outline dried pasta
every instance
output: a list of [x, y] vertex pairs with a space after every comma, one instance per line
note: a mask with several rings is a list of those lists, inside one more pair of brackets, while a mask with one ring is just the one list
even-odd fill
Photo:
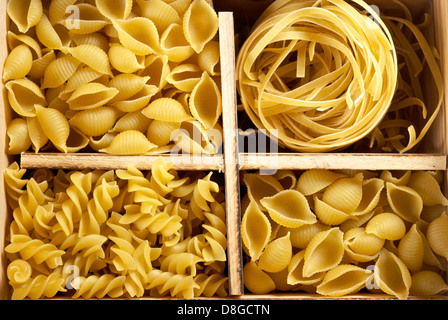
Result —
[[[338, 297], [359, 292], [384, 293], [399, 299], [406, 299], [412, 295], [423, 296], [444, 294], [448, 285], [443, 277], [446, 271], [448, 219], [446, 213], [446, 207], [441, 205], [445, 199], [437, 172], [421, 171], [369, 171], [312, 169], [301, 171], [281, 170], [272, 175], [264, 175], [260, 172], [244, 172], [242, 178], [246, 193], [242, 202], [242, 213], [241, 232], [244, 255], [243, 279], [247, 292], [258, 294], [286, 291], [310, 292], [327, 296]], [[430, 200], [423, 210], [415, 204], [397, 211], [418, 197]], [[305, 222], [293, 223], [294, 219], [301, 215], [308, 215], [310, 219]], [[403, 213], [415, 209], [419, 212], [402, 217]], [[423, 188], [421, 180], [425, 182], [431, 188]], [[420, 214], [422, 210], [432, 211], [427, 215]]]
[[[284, 148], [297, 152], [328, 152], [350, 148], [355, 151], [407, 152], [413, 149], [420, 143], [439, 114], [444, 96], [442, 73], [438, 63], [438, 53], [426, 40], [423, 29], [428, 23], [417, 25], [413, 20], [409, 9], [399, 1], [394, 1], [402, 11], [395, 16], [390, 16], [383, 12], [377, 14], [364, 0], [335, 1], [291, 1], [277, 0], [268, 6], [251, 28], [247, 36], [243, 38], [237, 59], [237, 87], [245, 114], [259, 130], [264, 130]], [[423, 89], [423, 66], [426, 62], [437, 92], [435, 102], [428, 102]]]
[[226, 253], [227, 246], [225, 205], [223, 191], [211, 172], [207, 174], [202, 172], [181, 173], [171, 169], [171, 164], [158, 157], [151, 171], [144, 172], [130, 166], [125, 170], [104, 170], [66, 171], [37, 170], [27, 172], [14, 163], [7, 169], [5, 181], [9, 196], [8, 204], [14, 211], [9, 230], [5, 252], [8, 259], [7, 273], [13, 299], [36, 299], [63, 296], [86, 299], [108, 297], [112, 298], [153, 297], [169, 296], [186, 299], [202, 296], [227, 296]]
[[[159, 0], [143, 1], [125, 0], [112, 4], [107, 1], [56, 0], [44, 1], [40, 0], [24, 1], [10, 0], [7, 5], [7, 14], [11, 22], [7, 40], [9, 52], [3, 70], [2, 79], [7, 92], [7, 103], [13, 110], [13, 118], [22, 118], [27, 124], [28, 138], [21, 120], [20, 134], [25, 138], [21, 144], [17, 143], [9, 150], [10, 155], [28, 151], [41, 152], [95, 152], [116, 154], [173, 153], [185, 152], [213, 154], [219, 152], [222, 145], [221, 115], [222, 111], [219, 64], [218, 16], [210, 1], [202, 0], [163, 1]], [[36, 118], [36, 106], [49, 107], [59, 111], [69, 124], [68, 136], [64, 133], [60, 140], [45, 131], [45, 125], [31, 118]], [[170, 99], [180, 113], [174, 114], [157, 103], [148, 109], [153, 102]], [[119, 134], [118, 138], [130, 148], [125, 151], [111, 145]], [[9, 139], [16, 140], [11, 133], [18, 137], [18, 121], [11, 124]], [[135, 121], [140, 114], [140, 122], [127, 122], [127, 130], [121, 128], [130, 113]], [[148, 126], [152, 119], [166, 123], [164, 127], [155, 123], [148, 133]], [[146, 135], [145, 139], [136, 136], [132, 131], [140, 131]], [[148, 124], [143, 130], [140, 125], [144, 122]], [[157, 136], [161, 130], [165, 131], [162, 137]], [[102, 119], [100, 127], [95, 119]], [[134, 145], [143, 142], [146, 147]], [[120, 136], [123, 131], [129, 132]]]

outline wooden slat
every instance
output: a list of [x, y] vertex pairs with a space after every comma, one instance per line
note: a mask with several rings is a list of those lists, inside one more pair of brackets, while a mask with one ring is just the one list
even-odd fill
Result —
[[224, 138], [225, 184], [227, 236], [227, 249], [229, 284], [229, 295], [239, 295], [243, 294], [242, 268], [242, 250], [239, 224], [241, 220], [239, 202], [239, 178], [237, 162], [238, 147], [237, 138], [237, 122], [235, 76], [235, 56], [234, 27], [233, 14], [230, 12], [219, 12], [219, 35], [221, 59], [221, 72], [222, 100], [223, 108], [222, 117], [224, 132]]
[[263, 169], [267, 170], [304, 169], [334, 169], [377, 170], [446, 170], [447, 164], [447, 159], [445, 155], [417, 154], [409, 154], [405, 155], [395, 154], [345, 154], [341, 153], [331, 154], [269, 154], [263, 155], [246, 153], [239, 156], [239, 166], [240, 170], [248, 170]]
[[72, 170], [95, 169], [105, 170], [120, 169], [126, 169], [130, 164], [141, 170], [150, 170], [154, 162], [157, 157], [163, 157], [167, 161], [172, 163], [172, 169], [179, 170], [211, 170], [224, 171], [224, 161], [222, 155], [208, 156], [172, 155], [158, 155], [136, 156], [120, 156], [92, 153], [65, 154], [55, 153], [23, 153], [21, 156], [21, 166], [26, 169], [37, 168], [62, 169]]

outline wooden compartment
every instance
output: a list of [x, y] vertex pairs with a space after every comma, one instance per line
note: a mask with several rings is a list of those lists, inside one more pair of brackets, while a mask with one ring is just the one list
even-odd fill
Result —
[[[228, 243], [227, 250], [230, 299], [329, 299], [321, 296], [299, 293], [256, 295], [245, 293], [242, 272], [243, 265], [240, 229], [241, 218], [240, 203], [240, 173], [246, 170], [277, 169], [303, 170], [317, 168], [333, 169], [402, 170], [442, 170], [444, 174], [443, 190], [448, 191], [447, 161], [448, 143], [446, 137], [446, 114], [444, 106], [435, 123], [417, 152], [408, 154], [381, 154], [340, 152], [324, 154], [307, 154], [286, 152], [277, 154], [252, 154], [240, 152], [238, 148], [238, 121], [235, 67], [235, 56], [236, 52], [235, 31], [241, 28], [246, 29], [272, 0], [214, 0], [214, 7], [219, 12], [220, 24], [219, 32], [221, 55], [223, 113], [222, 117], [224, 136], [223, 154], [211, 157], [196, 158], [187, 156], [169, 157], [175, 170], [224, 170]], [[46, 167], [54, 169], [82, 169], [87, 168], [116, 169], [126, 167], [130, 162], [143, 170], [150, 169], [155, 157], [149, 156], [110, 156], [98, 154], [25, 154], [18, 157], [6, 156], [6, 127], [12, 116], [10, 109], [5, 107], [7, 102], [4, 86], [1, 84], [0, 99], [0, 145], [4, 150], [0, 155], [0, 180], [3, 180], [4, 171], [12, 161], [19, 161], [24, 168]], [[435, 41], [440, 52], [443, 76], [448, 82], [448, 58], [447, 39], [444, 31], [447, 27], [448, 5], [445, 0], [405, 0], [416, 16], [421, 16], [423, 12], [429, 12], [434, 18], [434, 27], [428, 36]], [[3, 251], [6, 245], [5, 237], [8, 232], [12, 214], [8, 211], [3, 181], [0, 185], [0, 231], [0, 299], [10, 299], [11, 294], [6, 274], [7, 260]], [[0, 4], [0, 27], [1, 41], [5, 44], [7, 31], [6, 2]], [[342, 299], [394, 299], [388, 295], [366, 295], [346, 296]], [[6, 46], [0, 46], [0, 75], [8, 52]], [[372, 0], [381, 7], [389, 6], [389, 1]], [[446, 299], [446, 296], [437, 296], [432, 299]], [[448, 93], [446, 84], [444, 94]], [[416, 300], [421, 297], [409, 297]]]

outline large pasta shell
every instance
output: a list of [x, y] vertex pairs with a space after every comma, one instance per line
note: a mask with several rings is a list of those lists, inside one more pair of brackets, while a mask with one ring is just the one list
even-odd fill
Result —
[[115, 136], [111, 143], [107, 148], [101, 149], [98, 151], [110, 154], [119, 155], [143, 155], [147, 153], [153, 149], [157, 147], [157, 146], [151, 143], [142, 132], [134, 130], [128, 130], [123, 132], [122, 132]]
[[42, 57], [38, 58], [33, 61], [31, 69], [28, 74], [30, 78], [39, 79], [44, 78], [45, 71], [50, 63], [57, 59], [54, 50], [51, 50], [43, 55]]
[[445, 281], [441, 275], [433, 271], [423, 270], [412, 275], [412, 283], [410, 289], [410, 294], [414, 296], [433, 296], [444, 293], [448, 292], [448, 285]]
[[138, 56], [130, 50], [118, 43], [111, 43], [109, 48], [108, 54], [110, 61], [110, 65], [118, 71], [122, 73], [133, 73], [145, 67], [144, 60], [143, 56]]
[[8, 81], [5, 86], [8, 92], [8, 100], [13, 110], [18, 114], [22, 116], [31, 117], [36, 116], [35, 105], [47, 106], [47, 101], [40, 88], [33, 82], [25, 78], [22, 79]]
[[7, 57], [5, 63], [3, 71], [3, 81], [6, 82], [9, 80], [13, 79], [15, 80], [23, 78], [29, 73], [32, 67], [33, 62], [33, 58], [32, 53], [29, 47], [25, 43], [13, 48]]
[[424, 246], [422, 236], [417, 229], [417, 225], [413, 224], [412, 226], [402, 239], [400, 241], [398, 245], [398, 256], [406, 265], [411, 272], [415, 272], [419, 271], [422, 267], [424, 259]]
[[297, 184], [296, 189], [306, 196], [314, 194], [321, 191], [330, 185], [339, 178], [346, 177], [346, 174], [337, 173], [329, 170], [319, 169], [310, 169], [301, 174], [298, 180]]
[[351, 215], [356, 216], [361, 216], [369, 212], [373, 211], [378, 204], [380, 200], [381, 195], [384, 188], [384, 184], [383, 180], [376, 178], [373, 178], [363, 181], [362, 190], [362, 197], [361, 201], [359, 205], [354, 212], [351, 213]]
[[373, 276], [372, 272], [357, 266], [348, 264], [342, 264], [337, 266], [326, 273], [321, 283], [317, 287], [317, 293], [328, 296], [337, 297], [355, 293], [362, 289], [369, 281]]
[[171, 73], [171, 68], [169, 64], [168, 57], [165, 55], [150, 55], [146, 57], [144, 65], [144, 69], [138, 71], [137, 74], [141, 76], [149, 76], [150, 78], [148, 84], [156, 87], [160, 90], [164, 87], [167, 82], [167, 76]]
[[99, 47], [95, 45], [89, 44], [82, 44], [74, 47], [67, 48], [67, 51], [74, 57], [88, 66], [97, 71], [104, 74], [112, 76], [112, 73], [110, 67], [109, 59], [107, 53]]
[[435, 178], [431, 173], [424, 171], [417, 171], [412, 173], [408, 186], [417, 192], [421, 197], [425, 206], [432, 206], [440, 204], [440, 205], [448, 206], [448, 199], [442, 194], [441, 188], [439, 184]]
[[42, 88], [56, 88], [60, 86], [66, 82], [75, 72], [80, 64], [80, 61], [75, 58], [71, 56], [63, 56], [56, 59], [49, 64], [45, 71], [42, 86]]
[[197, 53], [201, 52], [207, 42], [211, 41], [217, 33], [219, 24], [217, 13], [215, 11], [205, 0], [194, 0], [185, 13], [183, 17], [183, 25], [185, 37], [192, 47]]
[[22, 118], [16, 118], [11, 121], [8, 126], [6, 133], [8, 137], [9, 141], [8, 146], [8, 154], [14, 155], [19, 154], [26, 151], [30, 148], [31, 144], [31, 140], [28, 133], [28, 129], [26, 120]]
[[92, 45], [97, 47], [106, 53], [108, 52], [111, 40], [106, 37], [106, 36], [99, 32], [92, 33], [86, 34], [77, 34], [70, 32], [69, 36], [73, 43], [72, 48], [75, 44], [76, 46], [85, 45]]
[[344, 233], [344, 248], [349, 256], [356, 261], [362, 262], [366, 262], [375, 259], [384, 245], [385, 240], [378, 237], [372, 234], [366, 233], [365, 229], [359, 227], [350, 229]]
[[33, 149], [37, 152], [43, 147], [47, 144], [48, 140], [49, 140], [42, 128], [37, 117], [27, 117], [26, 119], [27, 123], [28, 131], [30, 138], [32, 142]]
[[191, 92], [199, 82], [202, 76], [202, 71], [198, 65], [189, 63], [185, 63], [177, 66], [171, 70], [171, 72], [166, 76], [166, 81], [171, 84], [179, 90], [187, 92]]
[[122, 45], [130, 50], [137, 55], [147, 55], [156, 53], [160, 51], [159, 42], [159, 35], [155, 23], [144, 17], [135, 17], [126, 20], [118, 19], [112, 21], [118, 33], [119, 40]]
[[244, 173], [243, 180], [247, 188], [247, 192], [250, 199], [259, 205], [262, 210], [266, 210], [262, 204], [261, 204], [260, 200], [264, 198], [273, 196], [284, 189], [282, 186], [273, 176], [268, 175], [264, 175], [252, 173]]
[[132, 0], [125, 0], [113, 1], [113, 2], [105, 0], [95, 0], [96, 6], [101, 14], [111, 20], [114, 19], [127, 19], [131, 13], [133, 2]]
[[321, 222], [330, 226], [338, 225], [351, 218], [351, 216], [346, 213], [334, 208], [330, 205], [321, 200], [320, 200], [318, 196], [314, 196], [314, 212]]
[[133, 96], [142, 90], [146, 84], [149, 79], [149, 76], [143, 77], [133, 74], [119, 74], [110, 80], [108, 84], [109, 87], [113, 87], [117, 89], [118, 93], [110, 102], [111, 104], [115, 102], [124, 100], [129, 98]]
[[409, 187], [405, 186], [398, 186], [393, 184], [389, 182], [386, 184], [387, 188], [387, 196], [388, 202], [393, 211], [399, 216], [403, 219], [410, 222], [415, 223], [419, 220], [421, 213], [423, 209], [423, 203], [422, 199], [418, 193], [414, 190]]
[[363, 174], [359, 173], [354, 177], [350, 177], [338, 179], [325, 189], [322, 196], [322, 201], [328, 204], [332, 207], [339, 210], [344, 212], [349, 213], [353, 212], [359, 205], [362, 199], [362, 190]]
[[30, 28], [34, 26], [39, 22], [41, 18], [43, 13], [43, 9], [41, 0], [32, 0], [28, 1], [18, 0], [12, 0], [8, 2], [6, 8], [7, 14], [16, 25], [20, 32], [27, 33]]
[[185, 109], [181, 103], [174, 99], [162, 97], [155, 100], [150, 103], [147, 107], [142, 110], [142, 113], [147, 117], [151, 119], [162, 121], [177, 122], [182, 122], [192, 118], [186, 113]]
[[376, 215], [367, 223], [366, 228], [366, 232], [375, 235], [380, 238], [388, 240], [399, 240], [405, 235], [406, 231], [406, 227], [404, 221], [397, 215], [393, 213], [384, 212]]
[[301, 284], [304, 285], [308, 285], [315, 284], [321, 282], [326, 272], [319, 272], [309, 277], [304, 277], [303, 272], [304, 260], [305, 250], [301, 250], [292, 257], [289, 264], [287, 269], [288, 271], [287, 279], [287, 283], [291, 285]]
[[125, 100], [114, 102], [116, 103], [111, 103], [111, 107], [112, 106], [119, 110], [123, 112], [127, 112], [129, 113], [139, 111], [148, 105], [152, 97], [156, 94], [158, 90], [155, 86], [151, 85], [145, 85], [139, 92]]
[[444, 212], [440, 217], [431, 222], [428, 227], [426, 235], [427, 239], [432, 250], [437, 254], [447, 259], [448, 259], [448, 216]]
[[374, 276], [375, 282], [384, 293], [395, 296], [399, 299], [404, 300], [408, 298], [412, 280], [409, 271], [404, 263], [396, 255], [385, 249], [381, 249], [379, 256], [374, 268]]
[[244, 284], [247, 289], [251, 292], [255, 294], [265, 294], [270, 292], [275, 289], [275, 285], [274, 281], [270, 278], [268, 274], [261, 269], [254, 261], [249, 261], [251, 262], [246, 263], [243, 269], [243, 274]]
[[193, 55], [194, 51], [190, 45], [186, 40], [184, 36], [183, 29], [181, 25], [174, 23], [167, 27], [161, 36], [160, 43], [161, 53], [167, 56], [169, 61], [177, 62], [181, 62], [187, 59]]
[[42, 129], [45, 134], [53, 144], [58, 150], [67, 153], [68, 151], [67, 146], [67, 142], [70, 132], [70, 127], [68, 122], [65, 116], [59, 111], [53, 108], [47, 108], [37, 105], [36, 106], [36, 115]]
[[114, 126], [109, 132], [117, 132], [115, 131], [122, 132], [128, 130], [136, 130], [146, 134], [149, 125], [152, 121], [145, 116], [139, 111], [136, 111], [127, 113], [120, 117], [120, 119], [116, 122]]
[[290, 235], [288, 232], [287, 235], [276, 239], [269, 243], [264, 250], [260, 256], [259, 261], [259, 267], [264, 270], [268, 272], [279, 272], [287, 267], [292, 257], [292, 246], [290, 240]]
[[340, 263], [344, 255], [343, 242], [343, 233], [336, 227], [320, 232], [313, 237], [305, 250], [303, 273], [304, 277], [310, 277], [319, 272], [328, 271]]
[[306, 224], [311, 224], [317, 222], [316, 216], [311, 211], [307, 199], [298, 191], [289, 189], [281, 191], [270, 197], [265, 197], [259, 200], [260, 202], [267, 211], [272, 219], [280, 225], [290, 228], [296, 228]]
[[36, 26], [36, 35], [37, 37], [44, 47], [51, 49], [57, 50], [61, 50], [64, 46], [61, 39], [54, 26], [50, 22], [46, 15], [43, 14], [41, 19]]
[[175, 24], [181, 24], [181, 19], [177, 11], [168, 3], [164, 1], [160, 0], [150, 0], [142, 3], [141, 10], [143, 16], [151, 20], [156, 26], [159, 33], [162, 34], [170, 25]]
[[270, 241], [271, 234], [272, 228], [268, 218], [259, 208], [255, 203], [251, 201], [248, 206], [244, 213], [242, 218], [241, 231], [241, 235], [243, 243], [246, 247], [251, 258], [254, 261], [258, 260], [262, 252]]
[[114, 125], [119, 116], [119, 112], [115, 108], [109, 107], [100, 107], [91, 109], [78, 112], [72, 117], [70, 118], [69, 122], [71, 126], [77, 128], [82, 132], [88, 136], [99, 136], [104, 134], [111, 129]]
[[220, 49], [218, 41], [210, 41], [205, 45], [203, 49], [198, 55], [198, 64], [201, 68], [201, 69], [205, 71], [212, 76], [220, 75], [221, 71], [220, 70]]
[[287, 229], [290, 233], [290, 239], [293, 247], [301, 249], [305, 249], [310, 241], [317, 233], [330, 229], [330, 226], [326, 225], [316, 222], [316, 223], [304, 225], [298, 228], [291, 228]]
[[386, 182], [390, 182], [396, 185], [407, 185], [410, 179], [411, 175], [412, 172], [410, 170], [394, 173], [388, 170], [383, 170], [380, 175], [380, 178]]
[[220, 91], [214, 80], [204, 71], [200, 80], [194, 88], [193, 88], [189, 102], [189, 108], [191, 115], [202, 123], [205, 129], [210, 129], [214, 127], [218, 120], [222, 112], [222, 103]]
[[171, 135], [175, 130], [179, 129], [180, 125], [178, 122], [169, 122], [165, 121], [153, 120], [149, 125], [147, 132], [147, 138], [153, 143], [159, 146], [165, 146], [169, 144], [171, 140]]
[[74, 74], [69, 78], [64, 88], [58, 96], [62, 99], [67, 100], [74, 91], [84, 85], [93, 81], [97, 81], [104, 75], [87, 66], [85, 66], [76, 70]]
[[103, 106], [117, 95], [119, 91], [115, 88], [111, 87], [107, 87], [99, 83], [91, 82], [93, 83], [88, 83], [75, 90], [67, 101], [67, 102], [71, 110], [83, 110], [92, 109]]

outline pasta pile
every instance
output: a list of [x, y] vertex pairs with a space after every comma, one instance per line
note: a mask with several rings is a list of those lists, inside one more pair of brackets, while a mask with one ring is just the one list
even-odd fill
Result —
[[113, 298], [152, 297], [172, 296], [187, 299], [199, 296], [227, 296], [225, 207], [222, 187], [212, 177], [212, 173], [191, 172], [180, 175], [169, 166], [162, 158], [158, 158], [151, 171], [146, 174], [131, 166], [127, 170], [54, 172], [43, 168], [29, 173], [14, 163], [5, 171], [5, 178], [8, 203], [14, 212], [5, 250], [8, 260], [7, 275], [13, 290], [12, 299], [35, 299], [58, 296], [69, 296], [82, 299], [109, 297]]
[[243, 272], [245, 286], [251, 293], [264, 294], [275, 291], [303, 291], [327, 296], [338, 297], [359, 292], [384, 293], [405, 300], [410, 296], [431, 296], [448, 292], [448, 286], [442, 275], [447, 271], [448, 245], [448, 217], [446, 211], [448, 200], [441, 192], [440, 184], [441, 172], [417, 171], [407, 171], [393, 172], [386, 170], [379, 172], [342, 170], [338, 171], [312, 169], [298, 174], [288, 170], [278, 171], [274, 176], [262, 175], [258, 173], [244, 173], [244, 181], [247, 192], [242, 201], [242, 221], [241, 230], [243, 247], [246, 257]]
[[[327, 152], [345, 149], [354, 145], [359, 149], [406, 152], [416, 146], [423, 138], [440, 110], [443, 96], [442, 76], [433, 49], [428, 44], [419, 28], [413, 24], [409, 10], [398, 1], [392, 1], [402, 7], [406, 17], [400, 18], [379, 15], [362, 0], [307, 0], [303, 1], [277, 0], [272, 3], [259, 18], [238, 53], [237, 64], [238, 91], [244, 111], [257, 128], [264, 129], [285, 148], [300, 152]], [[419, 128], [419, 121], [428, 115], [421, 87], [423, 65], [426, 61], [435, 81], [439, 97], [438, 103], [423, 128]]]
[[216, 39], [218, 27], [218, 17], [209, 0], [177, 0], [173, 1], [151, 0], [122, 0], [118, 1], [98, 0], [82, 1], [72, 0], [32, 1], [8, 0], [7, 13], [11, 21], [7, 39], [10, 52], [5, 63], [3, 76], [9, 104], [14, 111], [14, 118], [8, 126], [9, 154], [18, 154], [31, 149], [35, 151], [52, 150], [67, 153], [83, 150], [124, 155], [165, 153], [170, 151], [213, 154], [218, 152], [223, 140], [217, 138], [222, 131], [219, 119], [222, 111], [220, 88], [219, 43]]

